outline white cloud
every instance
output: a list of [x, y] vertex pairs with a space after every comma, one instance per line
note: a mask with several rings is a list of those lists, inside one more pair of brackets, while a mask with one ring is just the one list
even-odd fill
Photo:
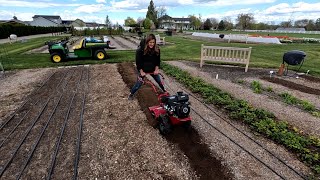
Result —
[[44, 1], [36, 2], [21, 1], [17, 0], [7, 1], [9, 0], [0, 0], [0, 7], [17, 7], [34, 8], [40, 8], [57, 7], [74, 7], [82, 5], [83, 4], [68, 4], [52, 3]]
[[77, 8], [76, 8], [74, 12], [77, 13], [94, 13], [107, 10], [107, 7], [105, 5], [101, 4], [93, 4], [89, 5], [84, 5], [80, 6]]
[[96, 0], [97, 3], [106, 3], [106, 1], [104, 0]]
[[34, 13], [20, 13], [18, 12], [14, 13], [11, 11], [1, 11], [0, 9], [0, 19], [3, 20], [9, 20], [13, 19], [13, 16], [15, 16], [19, 19], [17, 20], [26, 21], [32, 21], [33, 19]]
[[227, 0], [218, 0], [216, 1], [204, 1], [206, 2], [201, 1], [197, 1], [196, 5], [201, 6], [226, 6], [243, 5], [247, 5], [262, 4], [273, 3], [277, 1], [275, 0]]

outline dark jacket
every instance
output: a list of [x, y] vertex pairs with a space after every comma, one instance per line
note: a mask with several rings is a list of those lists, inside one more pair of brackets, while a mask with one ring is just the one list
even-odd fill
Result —
[[136, 63], [137, 69], [139, 72], [141, 68], [145, 73], [153, 73], [155, 69], [155, 68], [157, 65], [160, 69], [160, 51], [158, 56], [156, 53], [150, 54], [148, 54], [144, 55], [144, 40], [142, 44], [141, 42], [136, 52]]

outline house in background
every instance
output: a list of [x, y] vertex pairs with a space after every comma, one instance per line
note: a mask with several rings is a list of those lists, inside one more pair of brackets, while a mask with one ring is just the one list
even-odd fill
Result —
[[63, 26], [62, 24], [62, 20], [60, 16], [56, 16], [42, 15], [36, 15], [34, 16], [33, 17], [33, 22], [32, 20], [29, 24], [32, 26], [51, 27], [58, 27]]
[[72, 28], [73, 27], [75, 28], [73, 29], [80, 30], [86, 29], [86, 23], [80, 19], [77, 19], [75, 20], [71, 23]]
[[177, 29], [188, 30], [192, 28], [191, 25], [191, 19], [189, 18], [174, 18], [167, 15], [163, 15], [159, 20], [159, 28], [166, 29]]

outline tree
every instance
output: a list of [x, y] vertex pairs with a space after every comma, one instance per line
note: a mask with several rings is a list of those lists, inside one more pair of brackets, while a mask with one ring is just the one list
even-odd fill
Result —
[[129, 17], [128, 16], [125, 20], [125, 24], [124, 22], [125, 26], [131, 26], [131, 27], [136, 24], [136, 22], [133, 18]]
[[308, 20], [307, 25], [305, 27], [307, 31], [314, 31], [316, 29], [315, 22], [312, 20]]
[[204, 27], [203, 25], [204, 30], [210, 30], [212, 28], [212, 24], [210, 20], [211, 19], [207, 19], [204, 23]]
[[218, 25], [217, 29], [220, 30], [225, 30], [225, 25], [223, 20], [221, 20]]
[[284, 21], [279, 24], [281, 28], [282, 27], [287, 28], [292, 27], [292, 21], [290, 20], [288, 21]]
[[156, 13], [157, 11], [157, 19], [158, 19], [164, 16], [165, 15], [167, 15], [167, 9], [165, 7], [161, 6], [162, 7], [157, 8]]
[[149, 18], [147, 18], [143, 21], [143, 25], [145, 29], [150, 29], [153, 23]]
[[254, 23], [254, 19], [253, 14], [244, 14], [242, 13], [238, 15], [237, 20], [237, 24], [238, 28], [242, 30], [251, 29], [251, 28]]
[[106, 18], [105, 23], [108, 29], [109, 28], [112, 26], [112, 25], [110, 20], [107, 14]]
[[209, 18], [213, 28], [216, 29], [217, 29], [219, 23], [217, 19], [215, 18]]
[[149, 6], [148, 5], [148, 10], [146, 15], [146, 19], [148, 18], [150, 20], [154, 23], [156, 27], [158, 27], [157, 14], [157, 12], [154, 5], [153, 1], [151, 0]]
[[191, 15], [187, 16], [191, 19], [190, 22], [191, 26], [193, 26], [193, 29], [199, 29], [201, 25], [201, 21], [199, 17], [198, 19], [195, 15]]
[[301, 19], [303, 20], [298, 20], [294, 22], [294, 27], [302, 28], [306, 27], [309, 22], [309, 20], [307, 19]]
[[140, 16], [137, 20], [137, 25], [138, 23], [139, 27], [142, 27], [143, 25], [143, 23], [145, 19], [141, 17]]
[[225, 26], [225, 30], [230, 30], [234, 28], [234, 26], [230, 17], [224, 17], [223, 20]]
[[320, 18], [318, 18], [315, 23], [315, 28], [316, 30], [320, 30]]

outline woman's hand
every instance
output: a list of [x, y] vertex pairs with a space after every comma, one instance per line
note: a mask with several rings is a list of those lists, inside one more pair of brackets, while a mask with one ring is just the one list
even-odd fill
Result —
[[155, 75], [159, 74], [159, 68], [156, 66], [154, 73]]
[[140, 74], [142, 77], [146, 76], [146, 73], [145, 72], [141, 70], [140, 73]]

